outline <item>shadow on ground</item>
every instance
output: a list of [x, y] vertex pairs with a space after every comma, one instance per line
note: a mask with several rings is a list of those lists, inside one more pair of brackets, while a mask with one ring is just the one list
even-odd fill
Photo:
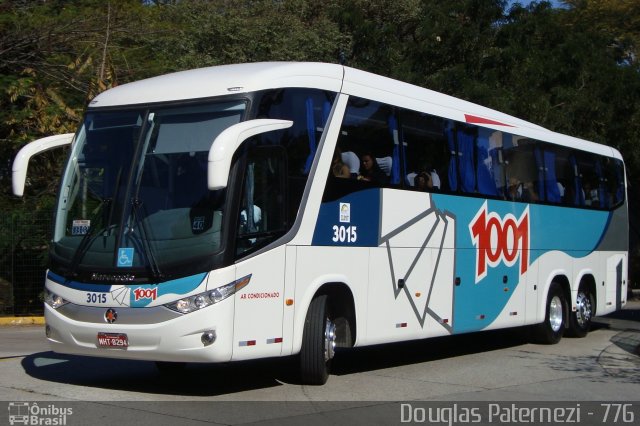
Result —
[[[161, 395], [206, 396], [222, 395], [299, 383], [297, 358], [293, 357], [218, 364], [189, 364], [184, 369], [170, 373], [160, 373], [153, 362], [110, 359], [58, 354], [53, 352], [40, 352], [25, 357], [22, 362], [25, 372], [35, 378], [46, 381], [97, 388], [129, 391]], [[523, 345], [529, 341], [526, 329], [511, 329], [383, 345], [340, 351], [332, 363], [332, 374], [340, 376], [476, 353], [485, 352]]]

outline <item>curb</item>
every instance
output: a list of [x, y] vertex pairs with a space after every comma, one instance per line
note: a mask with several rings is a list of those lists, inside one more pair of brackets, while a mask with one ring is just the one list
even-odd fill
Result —
[[27, 316], [25, 317], [0, 317], [0, 326], [5, 326], [26, 325], [45, 325], [45, 320], [43, 316]]

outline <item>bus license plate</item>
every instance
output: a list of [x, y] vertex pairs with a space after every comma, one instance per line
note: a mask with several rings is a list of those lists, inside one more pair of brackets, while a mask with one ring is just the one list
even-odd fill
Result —
[[97, 336], [98, 346], [104, 348], [109, 348], [126, 349], [128, 346], [128, 338], [126, 334], [122, 333], [111, 333], [99, 332]]

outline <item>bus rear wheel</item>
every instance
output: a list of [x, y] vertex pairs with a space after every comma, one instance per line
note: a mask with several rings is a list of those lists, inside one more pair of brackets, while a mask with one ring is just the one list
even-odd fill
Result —
[[331, 361], [335, 355], [336, 337], [336, 327], [329, 314], [328, 303], [328, 297], [324, 294], [313, 299], [308, 310], [304, 325], [302, 346], [299, 357], [300, 359], [300, 366], [301, 380], [303, 384], [316, 385], [321, 385], [326, 383], [329, 373]]
[[585, 337], [590, 330], [593, 313], [594, 301], [592, 293], [583, 286], [581, 286], [576, 297], [576, 312], [571, 312], [569, 324], [568, 334], [573, 337]]
[[534, 337], [536, 342], [544, 344], [555, 344], [559, 342], [563, 335], [566, 323], [566, 301], [561, 287], [556, 283], [552, 283], [547, 298], [545, 319], [542, 323], [535, 326], [534, 333]]

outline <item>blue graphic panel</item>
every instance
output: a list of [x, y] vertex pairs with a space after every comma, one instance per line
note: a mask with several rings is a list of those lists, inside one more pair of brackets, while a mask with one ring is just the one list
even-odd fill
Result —
[[133, 285], [127, 286], [132, 290], [130, 294], [130, 307], [144, 307], [148, 305], [159, 297], [168, 294], [175, 294], [181, 296], [189, 293], [196, 289], [203, 281], [206, 277], [206, 273], [194, 275], [165, 282], [161, 284]]
[[322, 203], [315, 229], [312, 244], [320, 246], [346, 246], [373, 247], [378, 246], [380, 222], [380, 194], [381, 190], [376, 188], [350, 194], [336, 201]]
[[[551, 251], [561, 251], [574, 258], [587, 256], [596, 249], [606, 230], [610, 218], [608, 211], [581, 210], [577, 213], [572, 209], [543, 205], [538, 205], [459, 197], [433, 194], [434, 205], [439, 209], [450, 211], [456, 218], [456, 243], [455, 275], [460, 278], [461, 284], [455, 288], [454, 307], [455, 317], [453, 323], [455, 332], [465, 332], [479, 330], [492, 322], [500, 313], [506, 305], [518, 284], [522, 273], [538, 258]], [[483, 275], [479, 274], [478, 257], [484, 253], [476, 247], [470, 227], [481, 212], [485, 203], [487, 223], [493, 214], [493, 221], [510, 219], [513, 225], [509, 235], [513, 235], [518, 224], [523, 225], [528, 220], [528, 250], [515, 253], [513, 263], [509, 265], [501, 257], [497, 264], [490, 265], [488, 259]], [[492, 245], [491, 254], [499, 253], [499, 249]], [[484, 321], [477, 321], [480, 314], [484, 315]], [[491, 241], [495, 240], [496, 229], [492, 229], [494, 236]], [[524, 242], [523, 238], [515, 241]]]

